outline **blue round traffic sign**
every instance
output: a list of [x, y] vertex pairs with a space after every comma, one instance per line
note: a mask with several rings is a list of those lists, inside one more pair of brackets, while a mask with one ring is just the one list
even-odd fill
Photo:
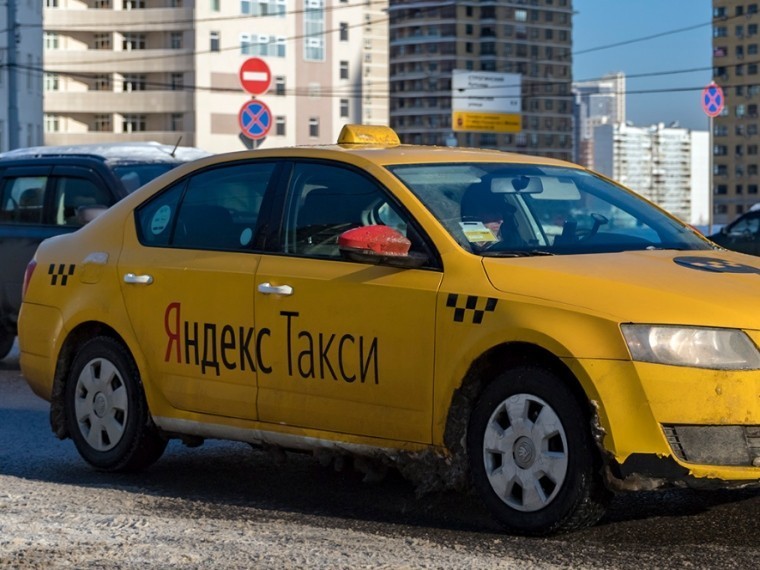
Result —
[[253, 99], [245, 102], [239, 111], [238, 122], [242, 133], [247, 137], [253, 140], [258, 140], [264, 138], [270, 130], [272, 123], [272, 115], [270, 109], [261, 101]]
[[717, 117], [722, 111], [725, 104], [725, 99], [723, 91], [721, 87], [713, 82], [704, 88], [702, 95], [702, 107], [705, 113], [710, 117]]

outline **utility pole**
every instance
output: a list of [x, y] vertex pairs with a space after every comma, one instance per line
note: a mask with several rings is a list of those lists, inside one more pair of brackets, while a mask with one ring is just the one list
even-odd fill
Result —
[[7, 35], [8, 63], [7, 67], [8, 71], [8, 133], [9, 151], [19, 147], [19, 119], [18, 100], [17, 77], [17, 49], [19, 40], [16, 21], [16, 0], [7, 0]]

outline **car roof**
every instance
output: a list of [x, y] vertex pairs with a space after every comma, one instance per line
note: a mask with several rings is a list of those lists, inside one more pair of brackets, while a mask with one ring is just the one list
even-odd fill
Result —
[[0, 153], [0, 160], [24, 159], [28, 158], [85, 156], [102, 159], [109, 162], [161, 162], [172, 163], [189, 161], [211, 155], [210, 153], [198, 148], [167, 145], [156, 142], [131, 142], [127, 143], [113, 143], [26, 147]]

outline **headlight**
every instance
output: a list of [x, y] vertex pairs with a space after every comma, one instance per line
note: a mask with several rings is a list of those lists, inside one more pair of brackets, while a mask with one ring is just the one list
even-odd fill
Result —
[[724, 370], [749, 370], [760, 369], [760, 354], [756, 346], [743, 331], [732, 329], [720, 329], [655, 325], [623, 324], [621, 328], [633, 360], [671, 365]]

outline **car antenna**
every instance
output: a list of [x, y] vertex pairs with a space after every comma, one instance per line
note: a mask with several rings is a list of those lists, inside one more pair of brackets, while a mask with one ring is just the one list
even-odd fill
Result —
[[170, 155], [170, 157], [171, 155], [174, 159], [176, 151], [179, 146], [182, 139], [182, 135], [180, 135]]

